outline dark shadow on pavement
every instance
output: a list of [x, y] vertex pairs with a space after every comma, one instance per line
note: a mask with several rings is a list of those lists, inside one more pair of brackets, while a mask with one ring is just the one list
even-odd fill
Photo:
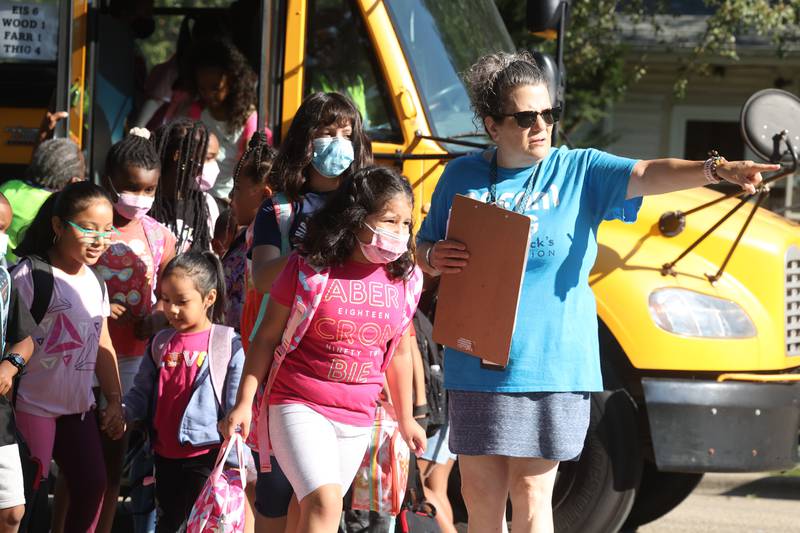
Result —
[[772, 476], [756, 480], [736, 487], [723, 493], [724, 496], [754, 497], [774, 499], [793, 500], [800, 500], [800, 476]]

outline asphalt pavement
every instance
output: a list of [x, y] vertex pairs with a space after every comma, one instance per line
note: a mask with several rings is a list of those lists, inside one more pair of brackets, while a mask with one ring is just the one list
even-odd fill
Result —
[[762, 474], [707, 474], [692, 495], [675, 509], [657, 521], [639, 528], [637, 533], [675, 533], [679, 532], [726, 533], [779, 533], [800, 532], [800, 476]]
[[[671, 512], [660, 519], [639, 528], [636, 533], [800, 533], [800, 475], [774, 475], [769, 473], [743, 474], [707, 474], [692, 495]], [[458, 533], [465, 533], [467, 528], [464, 522], [457, 524]]]

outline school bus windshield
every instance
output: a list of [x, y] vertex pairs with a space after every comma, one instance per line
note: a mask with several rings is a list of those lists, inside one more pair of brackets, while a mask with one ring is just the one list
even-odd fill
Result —
[[435, 0], [387, 0], [386, 5], [402, 42], [406, 59], [409, 63], [422, 99], [428, 112], [428, 119], [434, 134], [444, 137], [458, 137], [476, 131], [468, 95], [459, 75], [483, 54], [500, 51], [514, 51], [515, 47], [492, 0], [454, 0], [446, 2]]

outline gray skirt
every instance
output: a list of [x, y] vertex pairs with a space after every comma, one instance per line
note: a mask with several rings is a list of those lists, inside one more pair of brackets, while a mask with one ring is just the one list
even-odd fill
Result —
[[590, 394], [565, 392], [553, 393], [493, 393], [450, 390], [449, 396], [450, 435], [449, 445], [453, 453], [468, 455], [498, 455], [514, 457], [542, 458], [557, 461], [578, 460], [582, 451], [589, 424], [590, 412]]

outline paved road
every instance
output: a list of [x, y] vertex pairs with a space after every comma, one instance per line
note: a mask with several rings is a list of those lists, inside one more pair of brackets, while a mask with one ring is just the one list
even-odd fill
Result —
[[771, 476], [763, 474], [708, 474], [691, 496], [670, 513], [657, 521], [639, 528], [638, 533], [671, 533], [682, 532], [723, 533], [733, 532], [764, 533], [779, 533], [800, 532], [800, 476]]
[[[767, 474], [708, 474], [688, 499], [670, 513], [659, 520], [638, 529], [638, 533], [800, 533], [800, 476], [771, 476]], [[466, 533], [466, 523], [457, 524], [459, 533]]]

